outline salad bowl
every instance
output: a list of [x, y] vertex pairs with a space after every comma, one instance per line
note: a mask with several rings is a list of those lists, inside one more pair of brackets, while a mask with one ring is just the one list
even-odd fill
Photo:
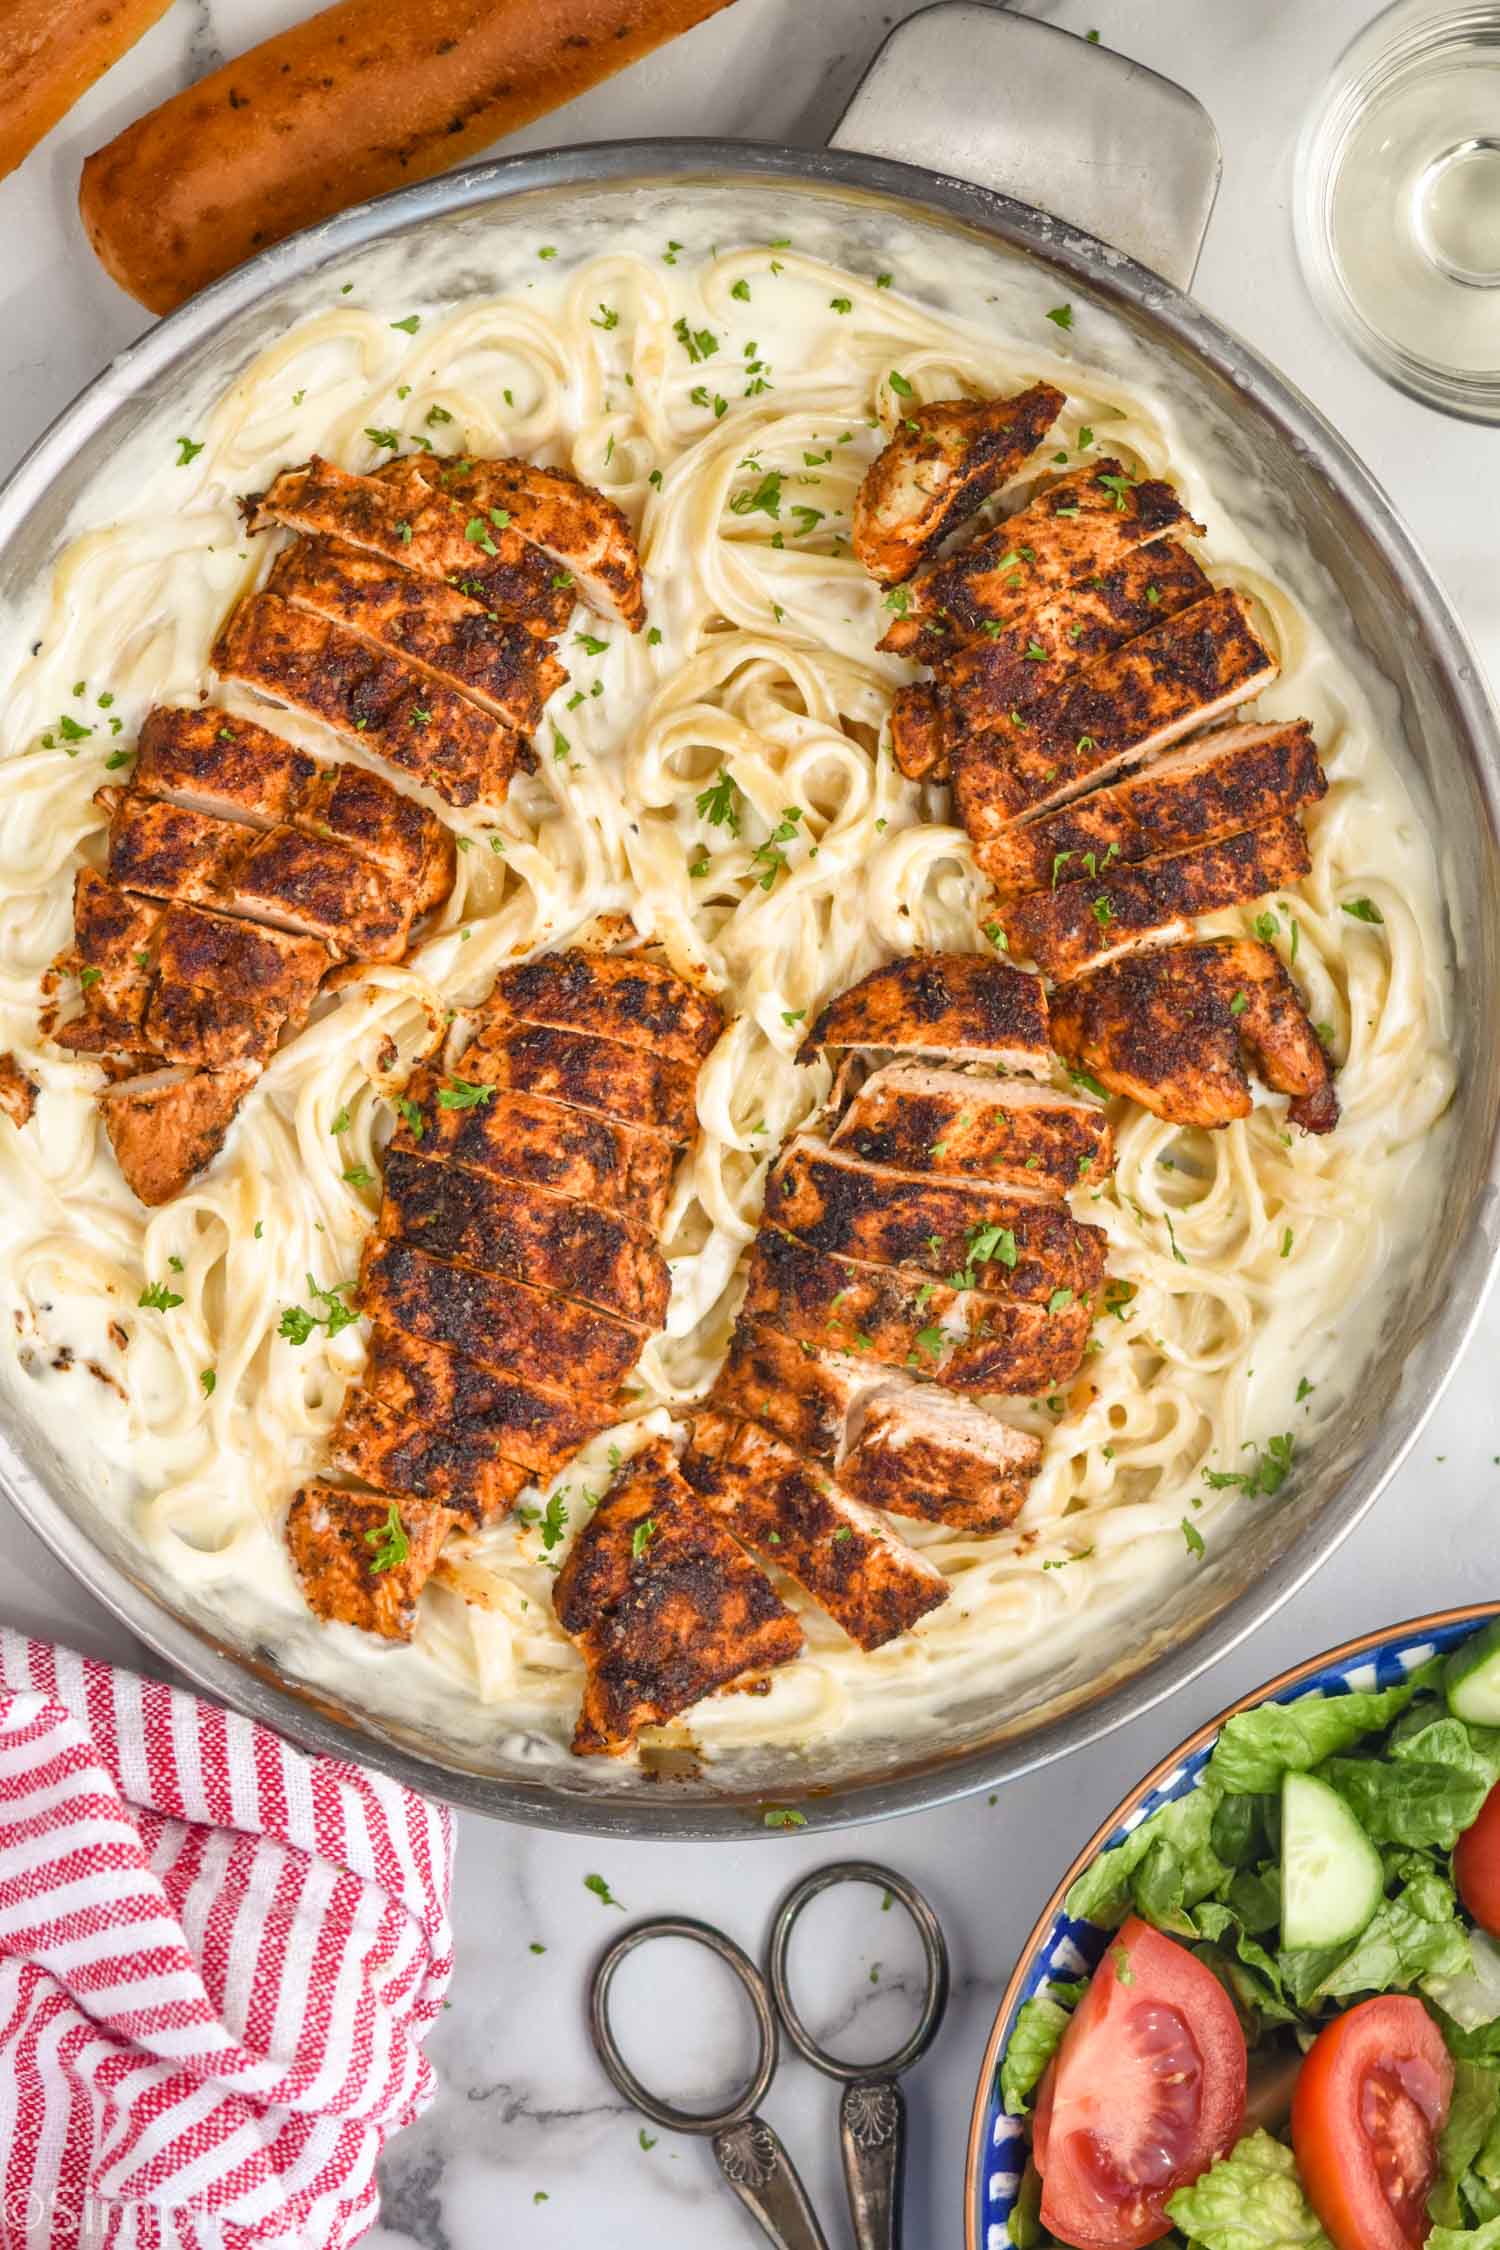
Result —
[[[1006, 2250], [1037, 2240], [1036, 2223], [1025, 2215], [1023, 2187], [1028, 2151], [1027, 2101], [1016, 2086], [1039, 2075], [1024, 2061], [1031, 2030], [1021, 2022], [1028, 2004], [1060, 1990], [1068, 2002], [1103, 1960], [1118, 1925], [1119, 1887], [1107, 1885], [1100, 1868], [1105, 1856], [1127, 1846], [1147, 1822], [1196, 1797], [1229, 1722], [1241, 1722], [1237, 1739], [1244, 1744], [1244, 1715], [1266, 1713], [1272, 1705], [1293, 1709], [1305, 1700], [1378, 1695], [1407, 1686], [1437, 1659], [1445, 1659], [1500, 1619], [1500, 1601], [1436, 1612], [1357, 1638], [1309, 1659], [1246, 1695], [1190, 1735], [1123, 1799], [1072, 1863], [1043, 1909], [1014, 1967], [987, 2044], [972, 2115], [965, 2186], [965, 2250]], [[1295, 1732], [1299, 1722], [1293, 1717], [1276, 1730]], [[1131, 1982], [1130, 1971], [1121, 1965], [1120, 1982]]]

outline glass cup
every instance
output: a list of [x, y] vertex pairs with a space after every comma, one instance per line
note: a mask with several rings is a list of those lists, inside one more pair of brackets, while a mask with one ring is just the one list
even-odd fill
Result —
[[1323, 101], [1305, 128], [1298, 151], [1295, 214], [1299, 255], [1313, 295], [1334, 324], [1382, 377], [1445, 413], [1500, 423], [1500, 0], [1398, 0], [1353, 41], [1340, 59]]

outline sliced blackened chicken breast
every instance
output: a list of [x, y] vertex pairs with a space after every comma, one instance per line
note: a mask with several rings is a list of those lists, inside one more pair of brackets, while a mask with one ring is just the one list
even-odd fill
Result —
[[1039, 980], [984, 955], [922, 953], [887, 962], [848, 988], [820, 1012], [798, 1052], [798, 1061], [809, 1062], [824, 1048], [866, 1048], [915, 1051], [1001, 1062], [1016, 1069], [1045, 1070], [1051, 1063], [1045, 996]]
[[886, 1531], [878, 1517], [845, 1494], [837, 1484], [764, 1428], [712, 1410], [695, 1416], [680, 1472], [738, 1540], [784, 1571], [866, 1651], [879, 1648], [909, 1629], [949, 1597], [943, 1574]]
[[1083, 1356], [1091, 1319], [1089, 1302], [1062, 1284], [1043, 1302], [1020, 1302], [970, 1288], [919, 1280], [916, 1275], [818, 1250], [771, 1226], [759, 1233], [750, 1256], [743, 1317], [824, 1350], [863, 1356], [873, 1364], [898, 1367], [968, 1390], [1026, 1395], [1052, 1389], [1072, 1378]]
[[1193, 936], [1196, 916], [1251, 901], [1300, 880], [1310, 869], [1310, 855], [1300, 823], [1292, 816], [1217, 842], [1105, 870], [1097, 879], [1028, 894], [1007, 909], [1007, 928], [1013, 948], [1032, 957], [1044, 973], [1064, 981], [1147, 945], [1184, 941]]
[[484, 1081], [489, 1058], [470, 1049], [455, 1075], [422, 1070], [413, 1077], [402, 1107], [403, 1120], [391, 1145], [399, 1150], [467, 1166], [501, 1179], [527, 1184], [613, 1210], [629, 1223], [655, 1230], [665, 1215], [675, 1158], [673, 1144], [663, 1135], [642, 1131], [529, 1094], [495, 1089]]
[[305, 466], [282, 472], [264, 494], [251, 497], [245, 505], [252, 533], [276, 524], [334, 539], [374, 553], [422, 577], [451, 582], [501, 616], [521, 621], [543, 637], [560, 632], [574, 607], [573, 590], [551, 584], [556, 574], [543, 554], [514, 531], [474, 513], [441, 488], [441, 473], [430, 483], [413, 457], [406, 457], [371, 476], [355, 475], [316, 455]]
[[1015, 715], [1015, 723], [964, 737], [954, 750], [955, 806], [978, 847], [1012, 821], [1062, 802], [1133, 761], [1140, 761], [1258, 694], [1278, 676], [1276, 663], [1253, 629], [1240, 596], [1220, 591], [1086, 668], [1052, 698]]
[[132, 781], [137, 791], [224, 820], [271, 828], [291, 820], [319, 771], [314, 760], [262, 727], [216, 705], [182, 706], [155, 705], [148, 714], [138, 737]]
[[1025, 612], [1079, 579], [1108, 576], [1133, 549], [1169, 534], [1200, 533], [1171, 485], [1155, 480], [1133, 481], [1119, 461], [1108, 457], [1060, 478], [982, 538], [953, 556], [923, 565], [910, 580], [905, 604], [880, 646], [933, 662], [944, 648], [986, 633], [989, 627], [1024, 624]]
[[897, 767], [909, 780], [936, 783], [950, 779], [951, 765], [942, 709], [937, 689], [931, 683], [915, 682], [899, 688], [893, 699], [890, 715], [891, 751]]
[[666, 1135], [680, 1146], [696, 1135], [696, 1066], [665, 1059], [648, 1048], [543, 1024], [525, 1023], [501, 1007], [483, 1018], [468, 1057], [484, 1055], [486, 1083], [532, 1093]]
[[852, 518], [852, 543], [856, 556], [874, 579], [887, 586], [904, 578], [994, 492], [1016, 474], [1045, 437], [1064, 405], [1063, 393], [1040, 382], [1013, 396], [976, 401], [946, 400], [922, 406], [906, 417], [867, 471], [856, 496]]
[[98, 1094], [98, 1107], [119, 1168], [129, 1187], [141, 1202], [154, 1208], [173, 1199], [219, 1152], [243, 1098], [258, 1077], [258, 1066], [252, 1065], [211, 1072], [169, 1067], [116, 1081]]
[[440, 1257], [571, 1296], [646, 1327], [660, 1327], [666, 1316], [671, 1277], [659, 1249], [610, 1211], [464, 1168], [396, 1150], [388, 1158], [379, 1224], [381, 1234]]
[[1109, 1089], [1178, 1124], [1216, 1128], [1248, 1114], [1254, 1105], [1244, 1057], [1248, 1053], [1268, 1086], [1291, 1096], [1288, 1117], [1309, 1132], [1326, 1133], [1338, 1122], [1332, 1069], [1285, 968], [1273, 948], [1253, 940], [1216, 940], [1131, 956], [1061, 989], [1054, 998], [1053, 1027], [1058, 1049]]
[[572, 949], [540, 955], [499, 972], [489, 1004], [524, 1022], [586, 1032], [627, 1045], [647, 1048], [670, 1061], [699, 1066], [725, 1029], [719, 1003], [664, 965], [637, 954], [605, 954]]
[[465, 1355], [378, 1322], [373, 1330], [370, 1357], [357, 1384], [346, 1393], [335, 1435], [335, 1464], [383, 1486], [388, 1478], [369, 1473], [397, 1445], [413, 1460], [425, 1463], [424, 1481], [395, 1488], [428, 1491], [439, 1473], [456, 1493], [472, 1492], [481, 1471], [491, 1462], [512, 1463], [538, 1484], [549, 1483], [576, 1453], [614, 1419], [608, 1402], [591, 1402], [562, 1387], [559, 1373], [544, 1381], [489, 1371]]
[[808, 1458], [831, 1465], [841, 1452], [851, 1411], [861, 1394], [886, 1375], [861, 1357], [816, 1350], [813, 1344], [743, 1319], [736, 1326], [727, 1357], [707, 1401], [710, 1406], [764, 1426]]
[[96, 792], [95, 801], [111, 813], [106, 870], [108, 880], [119, 887], [161, 899], [225, 907], [237, 862], [262, 832], [129, 789], [109, 787]]
[[842, 1488], [871, 1507], [985, 1536], [1007, 1528], [1018, 1512], [1041, 1463], [1042, 1442], [933, 1384], [882, 1385], [869, 1393], [861, 1408], [858, 1432], [837, 1471]]
[[163, 911], [156, 933], [153, 983], [142, 1024], [143, 1045], [165, 1059], [219, 1069], [231, 1063], [267, 1061], [286, 1028], [299, 1029], [332, 956], [319, 938], [291, 934], [174, 903]]
[[942, 722], [950, 738], [1013, 723], [1013, 714], [1051, 696], [1082, 667], [1156, 627], [1213, 593], [1211, 583], [1187, 551], [1165, 541], [1133, 552], [1105, 578], [1083, 580], [1030, 607], [1017, 625], [994, 628], [940, 656]]
[[217, 639], [210, 659], [220, 677], [240, 681], [272, 700], [300, 710], [361, 743], [368, 754], [392, 764], [458, 807], [503, 801], [522, 751], [523, 739], [456, 691], [325, 619], [293, 607], [269, 592], [242, 600]]
[[525, 735], [533, 732], [545, 701], [568, 676], [545, 640], [518, 623], [496, 616], [478, 600], [450, 585], [422, 577], [382, 556], [332, 540], [299, 539], [278, 556], [266, 581], [266, 590], [385, 649], [482, 705], [506, 728]]
[[349, 762], [322, 767], [299, 797], [293, 813], [293, 824], [304, 833], [340, 843], [383, 872], [411, 896], [413, 914], [421, 915], [442, 902], [452, 888], [456, 861], [453, 832], [433, 814], [379, 776]]
[[1112, 1134], [1104, 1111], [1034, 1084], [908, 1064], [891, 1064], [872, 1074], [854, 1094], [832, 1134], [832, 1147], [874, 1163], [916, 1173], [1037, 1188], [1057, 1194], [1107, 1175], [1113, 1166]]
[[375, 1320], [461, 1353], [500, 1375], [513, 1373], [524, 1382], [558, 1382], [585, 1398], [601, 1399], [610, 1394], [639, 1357], [646, 1331], [558, 1295], [497, 1275], [455, 1266], [383, 1237], [367, 1242], [360, 1273], [360, 1307]]
[[619, 1754], [631, 1748], [642, 1727], [669, 1722], [709, 1695], [758, 1683], [767, 1672], [797, 1656], [803, 1645], [802, 1628], [768, 1581], [679, 1472], [666, 1441], [655, 1440], [623, 1465], [570, 1551], [556, 1582], [553, 1604], [561, 1626], [580, 1643], [588, 1674], [572, 1746], [575, 1754]]
[[478, 1528], [507, 1514], [534, 1479], [525, 1467], [505, 1457], [484, 1433], [404, 1412], [357, 1386], [346, 1398], [329, 1452], [332, 1464], [383, 1492], [410, 1492], [444, 1504], [468, 1527]]
[[443, 1504], [409, 1495], [368, 1494], [314, 1479], [294, 1494], [286, 1525], [287, 1543], [310, 1609], [327, 1621], [348, 1624], [391, 1640], [409, 1640], [415, 1627], [417, 1598], [432, 1571], [441, 1545], [458, 1518]]
[[57, 1043], [76, 1052], [94, 1054], [137, 1052], [147, 1046], [143, 1026], [151, 992], [156, 942], [164, 911], [160, 904], [123, 891], [86, 866], [74, 877], [74, 943], [58, 966], [78, 978], [83, 1012], [57, 1027]]
[[900, 1267], [1000, 1297], [1047, 1302], [1059, 1288], [1084, 1297], [1096, 1287], [1103, 1270], [1106, 1238], [1102, 1230], [1079, 1223], [1065, 1206], [1036, 1189], [1001, 1189], [980, 1183], [962, 1186], [874, 1165], [812, 1136], [800, 1136], [789, 1145], [772, 1172], [766, 1196], [766, 1218], [814, 1248], [880, 1266]]
[[1114, 865], [1133, 863], [1195, 843], [1211, 842], [1289, 815], [1326, 794], [1327, 784], [1307, 721], [1284, 724], [1249, 724], [1219, 728], [1156, 758], [1138, 772], [1037, 819], [1005, 828], [975, 851], [977, 860], [1003, 897], [1094, 879]]
[[445, 468], [434, 459], [417, 463], [419, 475], [440, 477], [441, 488], [492, 526], [502, 525], [537, 549], [552, 566], [552, 584], [562, 590], [572, 589], [591, 608], [639, 633], [646, 619], [640, 558], [627, 517], [616, 504], [566, 471], [544, 468], [519, 457], [459, 463]]

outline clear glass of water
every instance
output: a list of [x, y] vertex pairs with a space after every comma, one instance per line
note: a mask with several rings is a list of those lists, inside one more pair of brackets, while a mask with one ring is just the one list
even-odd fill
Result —
[[1338, 62], [1330, 88], [1304, 131], [1298, 154], [1295, 214], [1299, 253], [1313, 294], [1337, 327], [1387, 380], [1441, 410], [1478, 421], [1500, 422], [1500, 0], [1399, 0], [1357, 37]]

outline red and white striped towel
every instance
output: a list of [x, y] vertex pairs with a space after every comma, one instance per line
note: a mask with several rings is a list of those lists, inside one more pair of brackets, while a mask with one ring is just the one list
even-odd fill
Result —
[[7, 2250], [86, 2244], [89, 2250], [343, 2250], [376, 2218], [375, 2162], [386, 2137], [427, 2105], [434, 2081], [419, 2044], [438, 2013], [453, 1964], [447, 1911], [452, 1825], [442, 1808], [348, 1763], [299, 1753], [265, 1728], [169, 1687], [9, 1632], [0, 1632], [0, 2243]]

